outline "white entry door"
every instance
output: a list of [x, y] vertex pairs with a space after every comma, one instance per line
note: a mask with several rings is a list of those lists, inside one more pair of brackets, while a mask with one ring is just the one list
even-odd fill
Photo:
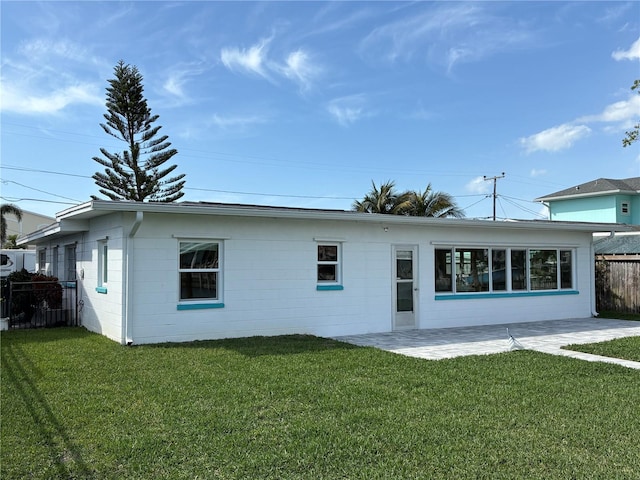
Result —
[[418, 286], [417, 279], [417, 246], [393, 246], [394, 265], [393, 269], [394, 281], [394, 293], [393, 297], [394, 305], [394, 330], [408, 329], [416, 328], [416, 311]]

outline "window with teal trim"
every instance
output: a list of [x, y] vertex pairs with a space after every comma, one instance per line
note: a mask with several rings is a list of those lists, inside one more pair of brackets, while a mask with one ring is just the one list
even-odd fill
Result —
[[574, 255], [574, 249], [546, 248], [504, 248], [443, 247], [434, 249], [435, 294], [446, 293], [452, 294], [499, 293], [568, 290], [575, 288]]
[[208, 242], [183, 241], [179, 242], [179, 269], [180, 301], [201, 300], [220, 300], [221, 268], [220, 269], [221, 243], [213, 241]]
[[341, 277], [341, 245], [338, 243], [323, 243], [317, 245], [317, 282], [319, 286], [340, 285], [342, 280]]
[[108, 273], [108, 245], [106, 240], [98, 241], [98, 276], [97, 287], [96, 291], [100, 293], [107, 293]]

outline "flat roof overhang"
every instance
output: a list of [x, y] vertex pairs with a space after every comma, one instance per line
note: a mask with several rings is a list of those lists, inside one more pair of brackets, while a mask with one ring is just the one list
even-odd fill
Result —
[[286, 207], [198, 202], [164, 203], [120, 201], [92, 200], [65, 210], [56, 215], [57, 223], [20, 238], [18, 244], [32, 243], [48, 236], [58, 236], [63, 234], [89, 230], [89, 219], [113, 213], [135, 213], [226, 216], [235, 217], [336, 221], [390, 225], [407, 225], [429, 227], [483, 228], [490, 229], [569, 231], [586, 232], [619, 232], [640, 231], [640, 226], [621, 224], [538, 220], [519, 220], [497, 221], [470, 219], [420, 217], [366, 213], [342, 210], [329, 210]]

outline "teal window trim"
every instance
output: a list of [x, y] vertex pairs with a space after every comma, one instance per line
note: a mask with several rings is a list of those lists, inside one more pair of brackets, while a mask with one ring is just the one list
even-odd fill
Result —
[[553, 291], [537, 291], [517, 292], [495, 293], [460, 294], [455, 294], [435, 295], [435, 301], [448, 300], [461, 300], [484, 299], [509, 298], [535, 297], [550, 296], [555, 296], [578, 295], [580, 291], [574, 290], [557, 290]]
[[317, 285], [316, 290], [319, 291], [339, 291], [344, 290], [344, 287], [341, 285]]
[[96, 287], [96, 292], [102, 294], [107, 294], [107, 288], [105, 287]]
[[224, 308], [224, 303], [186, 303], [182, 304], [177, 304], [177, 311], [190, 310], [214, 309]]

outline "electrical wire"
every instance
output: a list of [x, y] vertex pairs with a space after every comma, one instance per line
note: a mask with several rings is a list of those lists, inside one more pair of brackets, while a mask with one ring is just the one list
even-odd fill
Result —
[[[322, 196], [300, 195], [287, 194], [233, 191], [226, 190], [191, 187], [184, 186], [184, 190], [202, 191], [214, 193], [236, 194], [243, 195], [270, 197], [299, 198], [325, 200], [354, 200], [354, 197], [340, 196]], [[91, 176], [39, 169], [15, 166], [16, 165], [2, 165], [2, 169], [35, 173], [39, 173], [80, 178], [91, 179]], [[481, 196], [486, 199], [486, 194], [466, 194], [464, 195], [452, 195], [456, 198], [464, 198]]]
[[538, 212], [535, 211], [522, 206], [513, 201], [506, 197], [503, 197], [506, 202], [518, 208], [523, 211], [536, 216], [540, 218], [545, 218], [547, 217], [543, 215]]
[[73, 205], [77, 205], [77, 202], [66, 202], [50, 200], [30, 198], [24, 198], [10, 197], [0, 196], [0, 200], [1, 199], [10, 203], [17, 203], [23, 201], [30, 201], [37, 202], [54, 204]]
[[[346, 165], [333, 165], [325, 163], [316, 163], [281, 160], [277, 158], [254, 155], [249, 155], [226, 152], [201, 150], [185, 147], [180, 147], [181, 156], [188, 158], [201, 158], [211, 160], [213, 156], [230, 157], [235, 157], [240, 160], [235, 160], [228, 158], [218, 158], [218, 160], [236, 163], [261, 165], [267, 167], [284, 167], [317, 170], [333, 170], [339, 167], [342, 171], [363, 172], [387, 172], [387, 169], [367, 166], [359, 168]], [[413, 170], [409, 171], [395, 171], [400, 175], [434, 175], [452, 177], [474, 177], [480, 175], [471, 173], [453, 173], [446, 171]], [[2, 134], [16, 135], [49, 140], [90, 145], [99, 148], [103, 145], [53, 137], [19, 132], [13, 132], [4, 130]], [[10, 122], [4, 122], [4, 125], [9, 125], [37, 130], [45, 130], [51, 132], [90, 138], [100, 139], [104, 137], [97, 136], [46, 128], [41, 128]], [[104, 148], [118, 150], [118, 146], [112, 145]], [[184, 152], [201, 153], [205, 155], [184, 154]], [[263, 161], [250, 161], [241, 159], [263, 160]], [[266, 163], [264, 161], [276, 163]]]
[[4, 184], [8, 183], [12, 183], [22, 187], [25, 188], [56, 197], [68, 200], [70, 200], [74, 202], [81, 203], [81, 201], [68, 197], [67, 197], [49, 192], [22, 184], [21, 183], [9, 180], [2, 180], [3, 185]]
[[474, 203], [463, 208], [462, 209], [463, 211], [468, 209], [487, 199], [491, 197], [491, 195], [484, 195], [483, 198]]

